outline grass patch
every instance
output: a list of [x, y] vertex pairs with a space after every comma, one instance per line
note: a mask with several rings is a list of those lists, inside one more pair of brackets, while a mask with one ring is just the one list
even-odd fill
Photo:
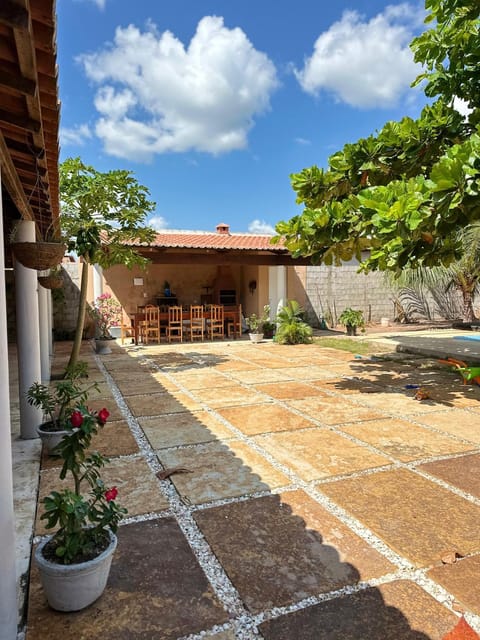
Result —
[[381, 345], [377, 343], [372, 343], [366, 340], [365, 341], [361, 341], [354, 339], [330, 337], [313, 338], [315, 344], [322, 347], [338, 349], [360, 355], [369, 355], [378, 353], [391, 352], [392, 348], [386, 345]]

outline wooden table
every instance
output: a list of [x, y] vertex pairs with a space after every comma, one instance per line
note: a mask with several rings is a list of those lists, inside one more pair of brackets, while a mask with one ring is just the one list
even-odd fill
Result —
[[[241, 311], [240, 307], [226, 307], [224, 310], [224, 322], [226, 327], [230, 323], [236, 324], [240, 327], [240, 331], [234, 329], [234, 337], [240, 337], [241, 333]], [[136, 313], [129, 314], [130, 320], [131, 318], [134, 334], [134, 343], [138, 345], [140, 323], [145, 320], [145, 312], [138, 312]], [[161, 326], [166, 327], [168, 324], [168, 312], [159, 312], [159, 321]], [[185, 309], [182, 313], [182, 322], [190, 322], [190, 311]], [[210, 319], [210, 312], [205, 310], [202, 316], [205, 320]]]

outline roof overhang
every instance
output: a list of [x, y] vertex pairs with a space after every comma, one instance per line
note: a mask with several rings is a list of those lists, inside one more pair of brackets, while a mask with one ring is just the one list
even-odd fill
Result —
[[311, 265], [311, 260], [307, 258], [294, 259], [286, 249], [268, 251], [264, 250], [258, 251], [227, 249], [203, 249], [147, 247], [138, 247], [137, 251], [142, 255], [147, 258], [154, 264], [181, 264], [204, 265], [246, 265], [269, 266], [300, 266]]
[[58, 168], [59, 148], [58, 137], [60, 105], [58, 99], [58, 90], [56, 56], [56, 29], [55, 0], [0, 0], [0, 159], [4, 200], [4, 215], [8, 228], [15, 219], [31, 220], [36, 222], [38, 234], [42, 236], [59, 219], [59, 179]]

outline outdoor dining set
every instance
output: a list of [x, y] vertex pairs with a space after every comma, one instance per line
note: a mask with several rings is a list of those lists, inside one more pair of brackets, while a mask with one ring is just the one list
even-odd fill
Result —
[[145, 344], [160, 343], [163, 339], [167, 342], [177, 341], [179, 342], [219, 338], [224, 339], [225, 337], [234, 338], [240, 337], [242, 332], [242, 309], [241, 305], [226, 306], [217, 304], [176, 306], [171, 305], [166, 307], [149, 304], [142, 307], [138, 307], [136, 312], [129, 315], [130, 324], [122, 324], [121, 337], [122, 345], [126, 337], [132, 337], [135, 344], [141, 343]]

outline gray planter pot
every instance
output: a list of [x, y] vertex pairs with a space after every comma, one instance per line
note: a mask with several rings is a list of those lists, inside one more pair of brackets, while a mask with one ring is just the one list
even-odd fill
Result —
[[260, 343], [263, 339], [263, 333], [249, 333], [250, 340], [254, 343]]
[[110, 334], [113, 338], [117, 339], [121, 337], [121, 327], [119, 326], [111, 326], [109, 330]]
[[114, 340], [108, 339], [95, 338], [95, 350], [97, 354], [102, 355], [106, 355], [111, 354], [111, 349], [110, 347], [113, 341]]
[[44, 425], [52, 423], [45, 423], [37, 427], [37, 431], [42, 442], [48, 454], [53, 456], [60, 455], [52, 451], [58, 445], [65, 435], [66, 435], [70, 432], [63, 430], [52, 431], [44, 429]]
[[110, 531], [111, 542], [107, 549], [96, 558], [85, 563], [67, 565], [59, 564], [47, 560], [43, 557], [42, 550], [51, 537], [39, 544], [35, 551], [35, 560], [40, 573], [41, 582], [49, 604], [54, 609], [60, 611], [78, 611], [90, 605], [101, 596], [106, 586], [109, 574], [114, 551], [117, 545], [117, 537]]

